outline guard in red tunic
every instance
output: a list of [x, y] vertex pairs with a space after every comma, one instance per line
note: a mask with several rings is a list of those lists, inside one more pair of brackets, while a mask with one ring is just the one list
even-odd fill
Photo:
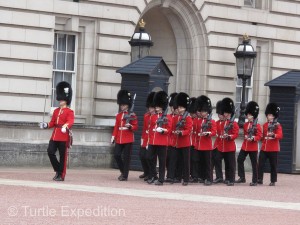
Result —
[[146, 104], [147, 112], [144, 114], [143, 127], [141, 138], [141, 145], [140, 152], [139, 156], [140, 156], [141, 163], [143, 170], [144, 173], [143, 174], [138, 177], [145, 180], [143, 181], [147, 181], [149, 176], [150, 171], [150, 167], [148, 163], [147, 156], [147, 151], [146, 147], [148, 142], [149, 136], [149, 132], [151, 116], [155, 113], [155, 109], [153, 104], [153, 100], [155, 92], [151, 92], [148, 96], [146, 102]]
[[216, 178], [213, 181], [213, 183], [223, 183], [222, 161], [222, 154], [219, 150], [218, 151], [221, 140], [220, 135], [221, 137], [221, 132], [222, 132], [220, 128], [221, 124], [225, 122], [224, 117], [221, 111], [221, 102], [223, 101], [218, 101], [216, 105], [216, 112], [218, 115], [219, 120], [217, 121], [216, 122], [217, 136], [214, 143], [212, 155], [212, 168], [216, 168], [215, 169]]
[[[151, 184], [155, 182], [155, 185], [163, 185], [165, 176], [166, 158], [168, 142], [168, 135], [171, 130], [171, 119], [170, 115], [167, 115], [165, 111], [168, 106], [168, 97], [167, 93], [163, 91], [160, 91], [154, 94], [153, 102], [155, 109], [155, 114], [151, 116], [149, 131], [148, 149], [147, 156], [150, 166], [150, 174], [148, 184]], [[156, 175], [156, 164], [154, 159], [158, 157], [159, 163], [159, 174], [158, 181]]]
[[[64, 81], [57, 84], [56, 89], [56, 98], [59, 103], [60, 107], [54, 110], [51, 121], [48, 123], [44, 122], [40, 123], [40, 128], [45, 129], [50, 128], [54, 128], [49, 144], [47, 151], [51, 163], [56, 174], [53, 178], [53, 180], [58, 181], [64, 181], [66, 173], [67, 160], [68, 154], [68, 150], [72, 144], [71, 129], [73, 125], [74, 121], [74, 111], [67, 107], [71, 104], [72, 96], [72, 89], [69, 83]], [[59, 161], [56, 156], [56, 155], [57, 149], [59, 152]]]
[[258, 141], [260, 141], [262, 136], [262, 130], [260, 124], [257, 122], [258, 118], [257, 119], [259, 112], [259, 107], [257, 103], [253, 101], [250, 101], [247, 105], [245, 112], [246, 117], [247, 115], [248, 122], [244, 124], [244, 140], [240, 151], [237, 159], [238, 167], [238, 173], [239, 179], [235, 182], [238, 183], [246, 183], [244, 167], [244, 162], [248, 154], [250, 158], [252, 167], [252, 181], [249, 186], [256, 186], [257, 184], [257, 163], [258, 145]]
[[277, 122], [279, 114], [280, 109], [276, 103], [269, 103], [266, 108], [265, 114], [267, 118], [267, 122], [263, 126], [263, 139], [261, 149], [259, 156], [258, 167], [258, 184], [263, 184], [264, 167], [267, 159], [269, 159], [271, 170], [271, 181], [270, 186], [275, 186], [275, 182], [277, 182], [277, 167], [278, 153], [280, 150], [280, 141], [283, 137], [282, 129], [281, 125]]
[[181, 92], [175, 97], [174, 104], [175, 108], [177, 108], [178, 112], [178, 116], [176, 119], [176, 124], [174, 129], [172, 132], [176, 135], [175, 142], [175, 150], [177, 154], [175, 154], [175, 158], [171, 159], [172, 167], [170, 172], [172, 172], [171, 178], [173, 179], [177, 163], [177, 160], [182, 161], [183, 171], [178, 173], [183, 174], [183, 181], [182, 185], [187, 186], [189, 181], [190, 167], [190, 156], [191, 136], [193, 123], [192, 119], [187, 110], [190, 103], [190, 97], [185, 93]]
[[197, 175], [199, 183], [204, 183], [204, 185], [211, 185], [213, 177], [212, 172], [211, 162], [212, 158], [212, 152], [213, 148], [212, 139], [216, 134], [216, 125], [215, 121], [211, 118], [212, 114], [212, 109], [211, 100], [206, 96], [203, 95], [197, 98], [197, 103], [198, 107], [197, 111], [200, 112], [200, 119], [198, 120], [197, 133], [197, 137], [195, 149], [197, 150], [197, 156], [196, 154], [198, 164], [197, 165], [199, 173]]
[[116, 120], [112, 135], [111, 141], [112, 145], [115, 142], [114, 157], [120, 170], [121, 174], [118, 178], [119, 181], [127, 181], [129, 172], [130, 160], [131, 158], [132, 144], [134, 141], [134, 131], [136, 131], [138, 127], [137, 122], [138, 124], [136, 115], [132, 112], [127, 112], [132, 105], [132, 98], [130, 93], [126, 90], [120, 90], [117, 95], [117, 102], [120, 108], [120, 112], [116, 116]]
[[[165, 182], [169, 182], [169, 183], [173, 182], [173, 181], [170, 176], [169, 172], [171, 168], [170, 167], [170, 160], [175, 157], [173, 157], [173, 154], [175, 154], [175, 135], [171, 132], [169, 132], [168, 142], [167, 155], [166, 166], [167, 170], [167, 174]], [[171, 121], [171, 130], [173, 130], [172, 127], [174, 126], [177, 114], [177, 113], [174, 107], [174, 100], [176, 96], [179, 93], [173, 92], [175, 93], [170, 94], [169, 99], [169, 105]]]
[[239, 128], [237, 123], [234, 121], [235, 109], [233, 100], [229, 98], [224, 98], [222, 101], [222, 113], [224, 116], [225, 121], [219, 126], [220, 131], [219, 131], [221, 140], [218, 149], [221, 154], [222, 158], [224, 158], [225, 164], [225, 183], [229, 186], [233, 186], [235, 181], [236, 158], [235, 157], [236, 149], [236, 145], [235, 140], [238, 136], [239, 132]]

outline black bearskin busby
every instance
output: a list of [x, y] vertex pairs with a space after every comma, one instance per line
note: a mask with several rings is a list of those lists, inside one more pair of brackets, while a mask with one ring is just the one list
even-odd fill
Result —
[[117, 104], [122, 105], [128, 105], [130, 108], [132, 103], [130, 102], [132, 101], [131, 99], [131, 95], [129, 91], [127, 90], [122, 90], [122, 89], [118, 92], [117, 97]]
[[186, 93], [182, 92], [179, 93], [175, 96], [174, 103], [173, 107], [176, 109], [180, 106], [186, 108], [187, 110], [190, 102], [190, 99], [188, 95]]
[[153, 106], [156, 107], [161, 107], [164, 111], [168, 106], [168, 94], [164, 91], [158, 91], [160, 92], [156, 92], [153, 99]]
[[275, 103], [269, 103], [266, 108], [265, 113], [266, 117], [269, 113], [270, 114], [274, 115], [275, 118], [278, 118], [280, 110], [279, 106]]
[[205, 95], [201, 95], [201, 96], [197, 98], [197, 103], [198, 107], [197, 111], [202, 112], [200, 111], [204, 111], [210, 113], [211, 113], [212, 109], [211, 100], [206, 96]]
[[259, 108], [258, 104], [254, 101], [250, 101], [247, 105], [246, 107], [245, 114], [246, 116], [248, 113], [252, 115], [255, 120], [258, 116], [259, 112]]
[[223, 99], [221, 105], [221, 110], [222, 114], [227, 113], [229, 113], [234, 114], [235, 110], [235, 108], [233, 100], [230, 98], [227, 97]]
[[72, 88], [70, 84], [67, 82], [63, 81], [59, 83], [58, 83], [56, 87], [56, 100], [59, 101], [66, 101], [67, 103], [67, 105], [69, 105], [71, 104], [72, 96]]
[[222, 101], [221, 100], [217, 102], [216, 105], [216, 113], [218, 114], [222, 114]]
[[155, 94], [155, 92], [150, 92], [147, 98], [146, 103], [146, 107], [149, 108], [150, 107], [154, 107], [153, 103], [153, 99]]
[[190, 104], [188, 109], [189, 113], [196, 113], [197, 111], [197, 102], [195, 97], [191, 97], [193, 98], [190, 98]]
[[171, 93], [169, 97], [170, 99], [169, 106], [173, 107], [174, 103], [174, 100], [176, 96], [178, 93], [176, 92], [172, 93]]

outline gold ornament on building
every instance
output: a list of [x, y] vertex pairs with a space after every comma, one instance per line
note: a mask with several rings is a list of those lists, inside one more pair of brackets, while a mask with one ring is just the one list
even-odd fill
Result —
[[144, 28], [146, 24], [146, 23], [142, 18], [139, 23], [139, 27], [142, 28]]

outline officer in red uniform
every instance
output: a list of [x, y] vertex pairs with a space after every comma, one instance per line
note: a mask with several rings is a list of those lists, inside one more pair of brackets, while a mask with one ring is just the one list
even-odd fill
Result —
[[[134, 141], [134, 131], [136, 131], [138, 127], [136, 114], [132, 113], [128, 116], [128, 120], [125, 115], [128, 115], [128, 110], [130, 106], [131, 108], [132, 102], [132, 98], [130, 93], [126, 90], [120, 90], [117, 95], [117, 102], [120, 108], [120, 112], [116, 116], [116, 120], [112, 135], [111, 142], [112, 144], [115, 143], [114, 156], [115, 159], [121, 173], [121, 174], [118, 178], [119, 181], [127, 181], [129, 172], [130, 160], [131, 158], [132, 144]], [[121, 157], [123, 153], [123, 158]]]
[[[64, 181], [66, 173], [66, 167], [67, 163], [68, 151], [71, 145], [71, 129], [74, 122], [74, 111], [67, 107], [71, 104], [72, 96], [72, 89], [70, 84], [64, 81], [57, 84], [56, 89], [56, 98], [59, 103], [60, 107], [54, 110], [51, 121], [48, 123], [44, 122], [40, 123], [40, 128], [45, 129], [54, 127], [54, 129], [47, 149], [49, 158], [54, 170], [56, 173], [52, 180], [59, 181]], [[59, 152], [59, 162], [56, 156], [57, 149]]]
[[[235, 109], [233, 100], [229, 98], [224, 98], [222, 101], [222, 114], [224, 115], [224, 119], [225, 119], [224, 123], [221, 123], [219, 127], [220, 131], [219, 131], [221, 140], [218, 149], [221, 153], [220, 155], [224, 158], [225, 164], [225, 183], [229, 186], [233, 186], [235, 181], [236, 158], [235, 157], [236, 149], [236, 145], [235, 140], [238, 136], [239, 132], [239, 128], [237, 123], [233, 120], [232, 121], [235, 111]], [[218, 160], [220, 161], [220, 157]]]
[[209, 117], [212, 112], [211, 100], [206, 96], [203, 95], [197, 98], [198, 112], [200, 112], [200, 120], [198, 120], [198, 124], [196, 132], [197, 133], [197, 137], [195, 149], [196, 149], [198, 154], [196, 155], [198, 164], [197, 165], [199, 169], [198, 180], [200, 183], [204, 183], [204, 185], [211, 185], [213, 177], [211, 164], [213, 147], [212, 142], [212, 137], [216, 135], [216, 124], [214, 120]]
[[250, 158], [252, 167], [252, 181], [249, 186], [256, 186], [257, 184], [257, 161], [258, 145], [258, 141], [260, 141], [262, 136], [262, 132], [261, 127], [259, 123], [257, 123], [257, 119], [259, 112], [259, 107], [257, 103], [253, 101], [250, 101], [247, 105], [245, 112], [246, 117], [247, 115], [248, 122], [244, 124], [244, 140], [240, 151], [237, 159], [238, 167], [238, 173], [239, 179], [235, 182], [238, 183], [246, 183], [244, 167], [244, 162], [248, 154]]
[[[187, 186], [189, 181], [190, 167], [190, 155], [191, 137], [193, 122], [191, 117], [188, 113], [188, 107], [190, 103], [190, 97], [185, 93], [181, 92], [175, 97], [174, 104], [175, 108], [177, 108], [178, 112], [178, 116], [176, 119], [176, 124], [174, 129], [172, 132], [176, 135], [175, 142], [175, 150], [177, 154], [175, 154], [175, 158], [171, 159], [172, 167], [171, 165], [172, 179], [174, 178], [177, 160], [182, 162], [183, 167], [183, 171], [178, 173], [183, 175], [183, 181], [182, 185]], [[181, 179], [181, 177], [178, 178]]]
[[278, 153], [280, 150], [280, 141], [283, 137], [282, 128], [280, 124], [277, 121], [279, 114], [280, 109], [276, 103], [269, 103], [266, 108], [265, 113], [267, 118], [267, 122], [263, 126], [263, 139], [261, 149], [259, 156], [258, 167], [258, 184], [263, 184], [264, 167], [267, 159], [269, 159], [271, 170], [271, 181], [270, 186], [275, 186], [275, 182], [277, 182], [277, 163]]
[[221, 124], [225, 122], [224, 117], [221, 111], [221, 102], [223, 101], [218, 101], [216, 105], [216, 112], [218, 115], [219, 120], [217, 121], [216, 122], [217, 136], [214, 143], [212, 155], [212, 168], [216, 168], [215, 169], [216, 178], [213, 181], [213, 183], [223, 183], [222, 160], [224, 158], [222, 157], [222, 153], [217, 149], [221, 148], [219, 146], [221, 142], [221, 138], [220, 138], [222, 130], [220, 128]]
[[[169, 173], [170, 169], [170, 160], [175, 157], [173, 157], [173, 154], [175, 154], [175, 135], [171, 132], [169, 132], [168, 143], [167, 153], [166, 166], [167, 170], [167, 174], [165, 182], [166, 182], [170, 183], [174, 181], [171, 178]], [[175, 119], [177, 115], [177, 110], [173, 107], [174, 105], [174, 100], [175, 96], [179, 93], [173, 92], [175, 93], [171, 93], [169, 97], [169, 105], [171, 121], [171, 130], [173, 130], [172, 127], [176, 125]]]
[[[164, 111], [168, 108], [168, 94], [164, 91], [160, 91], [154, 94], [153, 102], [155, 109], [155, 114], [151, 116], [149, 131], [148, 149], [147, 156], [150, 166], [150, 174], [148, 184], [151, 184], [155, 182], [155, 185], [163, 185], [165, 176], [166, 158], [168, 142], [168, 136], [171, 129], [171, 119], [170, 115], [163, 115]], [[159, 176], [157, 181], [156, 172], [156, 167], [155, 158], [158, 158], [159, 162]], [[160, 123], [159, 121], [163, 121]]]
[[147, 112], [144, 114], [143, 127], [141, 138], [141, 145], [140, 152], [139, 156], [140, 156], [141, 163], [143, 170], [144, 173], [143, 174], [138, 177], [145, 180], [143, 181], [147, 181], [149, 176], [150, 167], [148, 163], [147, 156], [147, 151], [146, 147], [148, 142], [149, 136], [149, 131], [151, 116], [155, 113], [155, 109], [153, 104], [153, 100], [155, 92], [151, 92], [148, 96], [146, 102], [146, 104]]

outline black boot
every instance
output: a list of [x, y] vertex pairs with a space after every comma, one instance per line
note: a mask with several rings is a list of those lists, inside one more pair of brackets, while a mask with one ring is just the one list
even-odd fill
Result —
[[239, 179], [234, 182], [236, 183], [246, 183], [246, 179], [241, 177], [240, 179], [239, 177]]
[[53, 178], [54, 181], [59, 175], [59, 173], [57, 171], [55, 175]]
[[223, 178], [217, 178], [214, 180], [213, 181], [214, 184], [219, 183], [223, 183]]
[[59, 175], [53, 180], [58, 181], [64, 181], [64, 177], [63, 179], [61, 175]]

